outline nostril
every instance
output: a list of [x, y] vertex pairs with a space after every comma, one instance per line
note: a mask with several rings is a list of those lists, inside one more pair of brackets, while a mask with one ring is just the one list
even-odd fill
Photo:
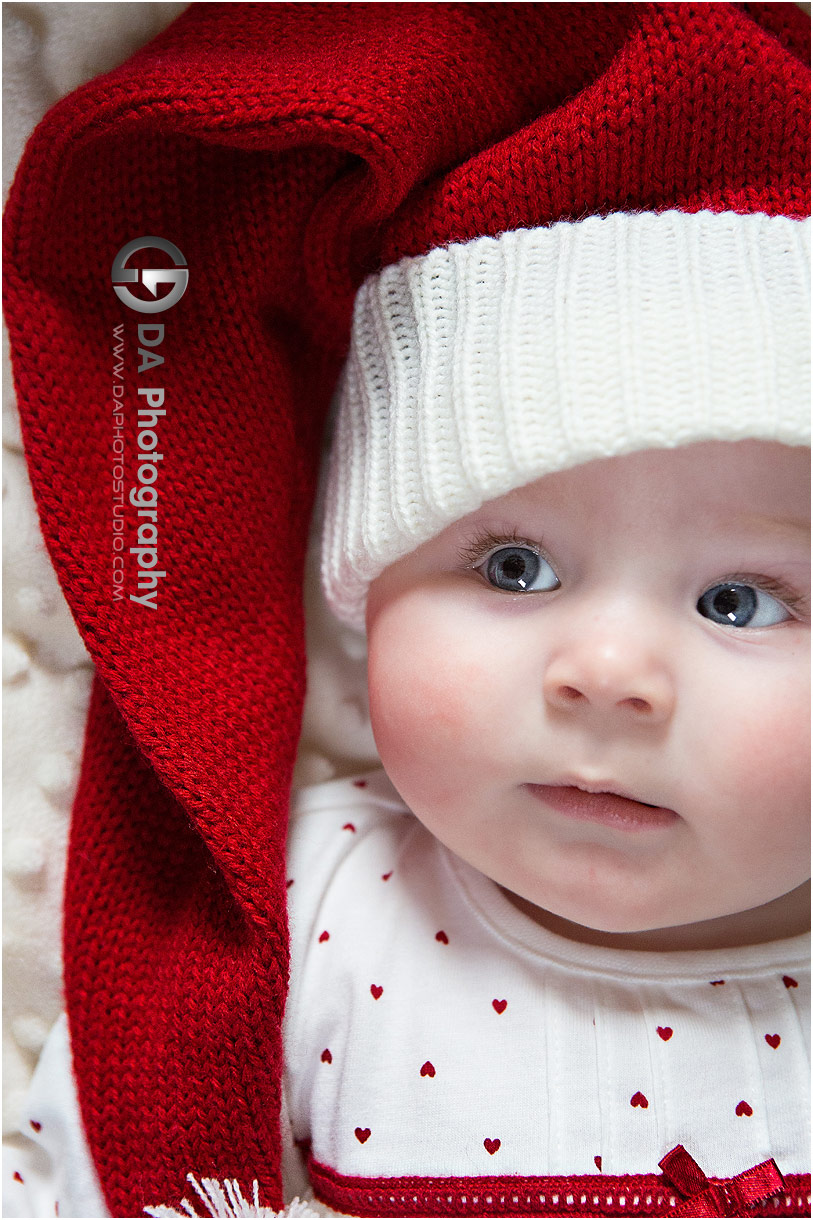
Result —
[[622, 701], [622, 702], [635, 711], [648, 712], [652, 710], [649, 702], [644, 699], [637, 697], [630, 697]]
[[562, 697], [572, 702], [576, 702], [585, 698], [585, 696], [577, 689], [569, 685], [565, 685], [560, 688], [560, 693]]

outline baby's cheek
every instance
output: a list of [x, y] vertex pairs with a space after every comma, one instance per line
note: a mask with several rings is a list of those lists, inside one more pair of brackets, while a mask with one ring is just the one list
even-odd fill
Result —
[[451, 631], [450, 624], [427, 621], [407, 612], [379, 621], [369, 636], [368, 679], [372, 725], [383, 764], [406, 799], [420, 790], [423, 799], [443, 800], [460, 790], [460, 783], [482, 750], [487, 726], [489, 678], [483, 663], [467, 651], [460, 636]]
[[732, 736], [729, 749], [731, 774], [736, 775], [746, 791], [761, 792], [769, 799], [773, 795], [809, 792], [810, 763], [809, 756], [809, 710], [801, 704], [795, 707], [793, 702], [780, 697], [758, 705], [754, 715], [743, 720], [741, 730]]
[[808, 873], [804, 867], [798, 877], [799, 861], [807, 861], [809, 850], [810, 810], [809, 712], [800, 700], [785, 698], [778, 692], [771, 697], [753, 698], [751, 715], [736, 722], [718, 738], [716, 766], [721, 790], [727, 797], [722, 807], [728, 811], [728, 838], [721, 840], [745, 868], [760, 868], [764, 876], [777, 874], [777, 893], [784, 892], [782, 879], [787, 876], [797, 885]]
[[427, 652], [421, 658], [409, 657], [403, 665], [391, 662], [383, 670], [371, 665], [369, 678], [371, 714], [376, 735], [385, 736], [400, 755], [421, 754], [425, 758], [450, 750], [455, 757], [466, 749], [476, 728], [477, 716], [473, 713], [482, 700], [478, 693], [482, 676], [474, 665], [463, 669], [441, 654], [433, 655]]

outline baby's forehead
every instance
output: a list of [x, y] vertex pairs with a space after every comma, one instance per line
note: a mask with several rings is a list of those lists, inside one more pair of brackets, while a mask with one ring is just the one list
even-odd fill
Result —
[[739, 533], [794, 534], [809, 535], [810, 511], [810, 449], [771, 442], [749, 440], [738, 442], [710, 441], [668, 449], [651, 449], [592, 461], [540, 477], [484, 504], [468, 519], [474, 523], [503, 515], [512, 520], [542, 514], [547, 519], [578, 520], [594, 525], [609, 517], [671, 521], [678, 528], [682, 523], [705, 524], [718, 531], [735, 530]]

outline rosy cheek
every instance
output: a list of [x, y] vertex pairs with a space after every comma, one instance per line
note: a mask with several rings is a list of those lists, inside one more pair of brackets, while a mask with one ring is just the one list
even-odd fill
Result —
[[386, 741], [402, 757], [419, 754], [430, 760], [444, 745], [453, 744], [457, 751], [464, 744], [472, 719], [471, 684], [461, 680], [459, 669], [442, 656], [426, 652], [422, 656], [409, 655], [403, 656], [390, 652], [385, 659], [371, 654], [369, 669], [370, 706], [376, 737]]
[[417, 793], [442, 804], [460, 790], [461, 768], [471, 769], [473, 756], [481, 746], [483, 710], [488, 708], [488, 676], [481, 661], [461, 646], [459, 623], [455, 634], [451, 624], [421, 612], [406, 599], [391, 606], [374, 621], [369, 631], [368, 679], [373, 730], [383, 763], [406, 800]]
[[431, 758], [441, 741], [459, 740], [466, 728], [466, 710], [454, 690], [439, 673], [427, 674], [415, 665], [407, 669], [390, 669], [384, 682], [377, 681], [375, 669], [370, 670], [370, 708], [374, 731], [379, 748], [404, 759], [416, 754]]
[[[720, 844], [743, 861], [745, 867], [778, 868], [796, 876], [800, 859], [806, 860], [809, 849], [810, 791], [809, 743], [809, 703], [800, 697], [782, 697], [782, 684], [777, 684], [775, 695], [751, 691], [750, 714], [717, 735], [710, 781], [726, 796], [719, 815], [728, 819], [727, 825], [720, 824]], [[792, 685], [784, 688], [786, 696], [793, 691]]]
[[801, 702], [796, 707], [789, 700], [775, 700], [769, 705], [762, 705], [758, 710], [762, 713], [747, 720], [735, 741], [732, 771], [740, 777], [740, 782], [746, 787], [758, 792], [777, 793], [803, 792], [809, 789], [809, 712]]

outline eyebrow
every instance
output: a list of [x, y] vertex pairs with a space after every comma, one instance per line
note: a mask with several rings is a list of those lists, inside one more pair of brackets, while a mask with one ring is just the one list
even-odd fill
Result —
[[765, 514], [744, 514], [737, 518], [737, 523], [749, 528], [756, 528], [765, 532], [801, 535], [806, 541], [810, 536], [810, 519], [791, 517], [775, 517]]

